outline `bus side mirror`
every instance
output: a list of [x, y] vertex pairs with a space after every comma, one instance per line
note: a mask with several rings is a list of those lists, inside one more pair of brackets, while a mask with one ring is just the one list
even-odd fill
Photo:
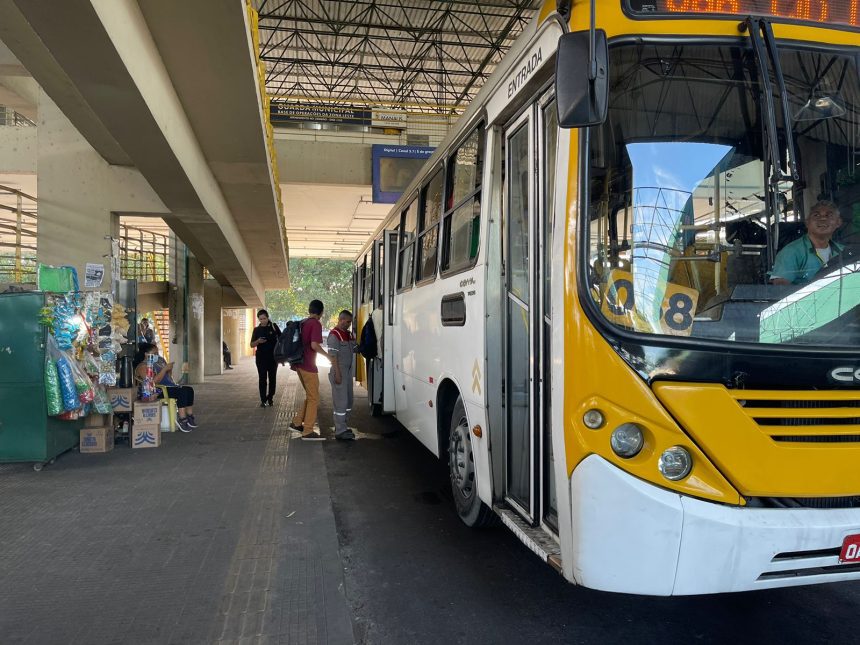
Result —
[[596, 63], [595, 79], [589, 78], [591, 64], [590, 35], [588, 30], [564, 34], [560, 36], [556, 64], [556, 96], [559, 125], [563, 128], [576, 128], [602, 124], [606, 120], [608, 103], [608, 49], [605, 30], [597, 29], [594, 33], [594, 59]]

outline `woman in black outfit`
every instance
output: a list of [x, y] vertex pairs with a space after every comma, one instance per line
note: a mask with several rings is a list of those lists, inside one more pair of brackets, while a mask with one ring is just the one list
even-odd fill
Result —
[[253, 330], [250, 346], [256, 349], [256, 362], [259, 378], [260, 407], [272, 407], [276, 386], [276, 375], [278, 366], [274, 359], [275, 346], [281, 331], [276, 324], [272, 323], [266, 310], [260, 309], [257, 315], [259, 325]]

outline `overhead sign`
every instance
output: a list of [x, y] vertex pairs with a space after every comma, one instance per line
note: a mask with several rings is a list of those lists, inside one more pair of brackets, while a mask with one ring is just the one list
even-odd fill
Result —
[[356, 108], [349, 106], [341, 106], [325, 104], [293, 103], [282, 101], [270, 101], [270, 119], [273, 124], [292, 122], [330, 123], [367, 126], [371, 126], [373, 115], [371, 110]]
[[372, 126], [386, 128], [405, 129], [407, 126], [406, 114], [401, 111], [387, 110], [375, 110], [372, 111]]
[[427, 159], [431, 157], [436, 148], [421, 146], [405, 146], [382, 144], [373, 144], [372, 149], [372, 198], [374, 203], [395, 203], [406, 188], [416, 176]]

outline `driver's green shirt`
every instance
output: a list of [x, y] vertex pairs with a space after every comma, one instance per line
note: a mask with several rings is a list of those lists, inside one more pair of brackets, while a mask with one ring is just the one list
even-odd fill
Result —
[[[794, 284], [803, 284], [811, 281], [818, 272], [825, 264], [815, 249], [808, 235], [804, 233], [802, 237], [786, 245], [776, 256], [773, 269], [770, 273], [770, 278], [782, 278]], [[842, 251], [843, 245], [830, 240], [831, 258]]]

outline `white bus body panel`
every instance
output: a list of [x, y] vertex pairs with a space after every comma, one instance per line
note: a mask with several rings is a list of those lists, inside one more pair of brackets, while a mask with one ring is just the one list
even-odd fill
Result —
[[[399, 421], [438, 457], [437, 412], [437, 391], [440, 384], [447, 376], [458, 385], [465, 403], [483, 405], [483, 381], [474, 382], [472, 371], [476, 360], [483, 375], [484, 356], [483, 295], [482, 284], [483, 266], [479, 264], [473, 268], [446, 278], [437, 277], [434, 281], [396, 295], [395, 311], [398, 321], [393, 330], [395, 354], [394, 385], [397, 396], [396, 414]], [[463, 292], [466, 311], [466, 322], [464, 326], [444, 327], [441, 321], [441, 303], [443, 296]], [[472, 414], [468, 414], [469, 422], [474, 425]]]
[[[770, 509], [727, 506], [679, 495], [633, 477], [593, 454], [578, 465], [570, 480], [572, 505], [574, 581], [587, 587], [609, 591], [654, 595], [684, 595], [742, 591], [860, 579], [860, 569], [820, 571], [820, 568], [838, 565], [838, 555], [821, 555], [814, 552], [839, 548], [846, 536], [860, 533], [860, 509]], [[790, 557], [775, 558], [780, 554], [796, 554]]]

